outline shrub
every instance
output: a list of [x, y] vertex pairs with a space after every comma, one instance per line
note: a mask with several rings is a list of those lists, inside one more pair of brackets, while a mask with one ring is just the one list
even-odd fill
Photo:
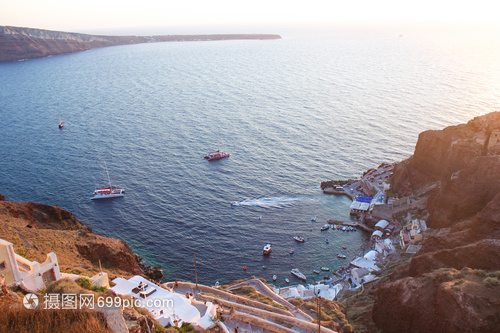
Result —
[[97, 286], [95, 286], [91, 288], [92, 291], [99, 292], [103, 292], [107, 291], [107, 288], [103, 286], [99, 287]]
[[80, 287], [76, 282], [69, 278], [64, 278], [57, 281], [52, 282], [46, 289], [45, 293], [48, 294], [64, 294], [62, 293], [70, 294], [74, 294], [85, 293], [85, 290]]
[[75, 282], [81, 287], [85, 289], [89, 289], [90, 291], [91, 286], [91, 282], [90, 280], [86, 278], [81, 277], [75, 280]]
[[500, 271], [495, 271], [497, 272], [492, 272], [487, 274], [488, 277], [493, 277], [499, 279], [500, 279]]
[[161, 325], [161, 324], [156, 321], [153, 321], [154, 326], [155, 330], [156, 333], [166, 333], [167, 331], [167, 329]]
[[491, 287], [499, 286], [500, 284], [500, 280], [498, 278], [489, 276], [484, 279], [483, 278], [483, 282], [486, 286]]
[[475, 269], [474, 272], [475, 275], [480, 276], [486, 276], [486, 271], [481, 269]]
[[342, 327], [342, 332], [345, 333], [353, 333], [354, 331], [353, 327], [351, 326], [353, 325], [347, 324], [343, 326]]

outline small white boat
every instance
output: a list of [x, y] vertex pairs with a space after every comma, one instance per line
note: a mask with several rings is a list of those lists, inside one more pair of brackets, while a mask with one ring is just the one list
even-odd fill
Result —
[[329, 224], [326, 224], [321, 227], [321, 231], [324, 231], [329, 229], [330, 228]]
[[273, 275], [272, 279], [274, 280], [272, 281], [276, 281], [277, 279], [277, 275]]
[[294, 239], [295, 241], [299, 242], [303, 242], [305, 241], [303, 237], [299, 236], [295, 236]]
[[119, 187], [117, 186], [119, 185], [114, 186], [111, 184], [109, 172], [106, 163], [105, 166], [106, 172], [107, 174], [109, 187], [100, 188], [96, 188], [94, 192], [93, 191], [93, 196], [90, 198], [91, 200], [102, 199], [119, 197], [123, 197], [125, 192], [125, 190]]
[[306, 276], [302, 273], [298, 270], [300, 269], [295, 268], [291, 270], [291, 274], [302, 280], [306, 280]]
[[266, 244], [263, 249], [263, 254], [265, 255], [270, 254], [272, 248], [271, 244]]
[[335, 224], [330, 227], [333, 229], [337, 229], [337, 224], [336, 226]]
[[313, 273], [320, 274], [320, 271], [318, 270], [313, 270]]
[[290, 254], [293, 254], [294, 253], [294, 249], [292, 247], [290, 250]]
[[285, 278], [285, 281], [288, 285], [290, 282], [291, 281], [287, 278]]
[[338, 254], [337, 257], [344, 259], [346, 259], [346, 255], [340, 254]]
[[348, 229], [345, 227], [346, 226], [342, 227], [342, 231], [346, 231]]
[[316, 216], [313, 216], [311, 219], [311, 221], [316, 221]]
[[324, 271], [328, 271], [331, 270], [327, 267], [324, 266], [320, 268], [322, 269], [320, 270]]

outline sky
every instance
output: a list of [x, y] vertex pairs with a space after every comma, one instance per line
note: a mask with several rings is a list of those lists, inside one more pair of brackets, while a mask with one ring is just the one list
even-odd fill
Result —
[[92, 33], [143, 32], [164, 34], [170, 31], [177, 32], [216, 33], [220, 32], [249, 33], [278, 33], [282, 30], [292, 28], [342, 26], [401, 26], [412, 25], [471, 26], [479, 25], [500, 27], [497, 0], [476, 0], [472, 1], [454, 0], [366, 0], [264, 0], [241, 1], [231, 0], [55, 0], [0, 0], [0, 25], [5, 25], [74, 32]]

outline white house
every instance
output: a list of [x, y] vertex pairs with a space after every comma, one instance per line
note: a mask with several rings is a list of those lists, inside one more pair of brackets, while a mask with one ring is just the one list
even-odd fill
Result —
[[375, 229], [377, 230], [381, 230], [382, 231], [388, 227], [389, 226], [389, 222], [386, 220], [382, 220], [378, 221], [375, 225]]
[[286, 299], [291, 299], [296, 298], [307, 299], [319, 296], [326, 299], [334, 300], [336, 296], [342, 289], [342, 284], [331, 285], [322, 283], [318, 283], [316, 284], [309, 284], [306, 286], [300, 284], [296, 286], [292, 286], [275, 289], [276, 293]]
[[34, 292], [44, 288], [53, 281], [59, 280], [61, 277], [56, 255], [55, 253], [51, 252], [47, 255], [46, 261], [40, 264], [40, 263], [26, 259], [14, 252], [13, 244], [0, 238], [0, 273], [5, 276], [7, 285], [18, 284], [26, 289]]
[[374, 250], [367, 252], [363, 257], [359, 257], [351, 261], [351, 266], [352, 265], [359, 268], [365, 268], [369, 270], [369, 271], [380, 270], [380, 269], [376, 264], [378, 263], [376, 262], [377, 252]]
[[[169, 291], [147, 280], [140, 276], [135, 276], [127, 280], [123, 278], [117, 278], [112, 281], [116, 285], [112, 288], [117, 294], [124, 295], [129, 295], [139, 303], [141, 307], [148, 309], [159, 323], [164, 326], [181, 326], [184, 321], [201, 326], [204, 330], [214, 325], [213, 319], [216, 315], [216, 306], [211, 302], [202, 303], [197, 301], [191, 296], [181, 295], [177, 293]], [[199, 308], [206, 308], [202, 317]]]

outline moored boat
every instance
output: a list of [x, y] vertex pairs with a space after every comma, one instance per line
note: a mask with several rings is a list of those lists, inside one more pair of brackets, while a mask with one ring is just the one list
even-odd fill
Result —
[[303, 242], [305, 241], [303, 237], [299, 236], [295, 236], [294, 239], [295, 241], [299, 242]]
[[292, 247], [290, 250], [290, 254], [293, 254], [294, 253], [294, 249]]
[[285, 281], [288, 285], [290, 282], [291, 281], [287, 278], [285, 278]]
[[266, 244], [263, 249], [263, 254], [265, 255], [270, 254], [272, 248], [271, 244]]
[[216, 151], [211, 153], [210, 153], [203, 157], [206, 159], [208, 159], [208, 161], [211, 161], [221, 159], [227, 157], [231, 156], [230, 155], [229, 153], [226, 153], [219, 150]]
[[295, 268], [291, 270], [291, 274], [302, 280], [306, 280], [306, 276], [302, 273], [298, 270], [300, 269]]
[[346, 255], [340, 254], [338, 254], [337, 257], [344, 259], [346, 259]]
[[277, 276], [275, 273], [272, 278], [274, 282], [275, 281], [277, 280]]
[[329, 229], [330, 228], [329, 224], [326, 224], [321, 227], [321, 231], [324, 231]]
[[320, 270], [324, 271], [328, 271], [331, 270], [327, 267], [324, 266], [320, 268], [322, 269]]
[[320, 271], [318, 270], [313, 270], [313, 273], [320, 274]]
[[117, 186], [119, 185], [114, 186], [111, 184], [109, 172], [106, 164], [105, 163], [106, 174], [107, 172], [108, 182], [109, 186], [107, 187], [100, 188], [96, 188], [91, 199], [91, 200], [102, 199], [119, 197], [123, 197], [125, 192], [125, 190], [119, 187]]

